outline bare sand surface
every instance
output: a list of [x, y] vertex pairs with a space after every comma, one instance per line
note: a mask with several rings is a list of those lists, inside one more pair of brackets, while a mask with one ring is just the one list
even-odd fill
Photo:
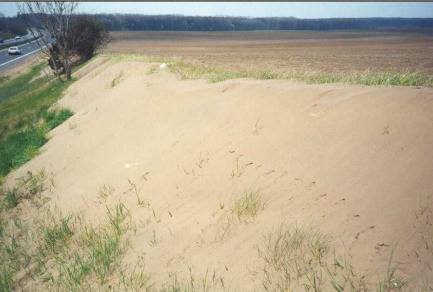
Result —
[[[279, 80], [230, 80], [214, 84], [201, 80], [180, 80], [165, 68], [148, 75], [149, 64], [136, 61], [113, 61], [100, 58], [81, 69], [79, 80], [73, 84], [57, 106], [72, 108], [76, 115], [51, 132], [52, 137], [42, 149], [42, 153], [8, 176], [8, 183], [29, 170], [35, 171], [43, 169], [53, 177], [55, 183], [51, 203], [68, 212], [82, 212], [84, 216], [96, 222], [105, 211], [98, 194], [104, 185], [114, 189], [107, 202], [124, 202], [137, 226], [131, 237], [131, 247], [123, 260], [132, 263], [144, 255], [147, 272], [155, 283], [165, 282], [170, 272], [188, 274], [188, 268], [199, 274], [215, 271], [224, 281], [224, 286], [231, 291], [262, 290], [262, 271], [258, 248], [263, 242], [263, 235], [283, 224], [314, 227], [332, 236], [332, 244], [338, 252], [347, 256], [357, 272], [366, 275], [373, 286], [386, 272], [389, 258], [394, 247], [393, 261], [398, 267], [399, 274], [407, 280], [409, 290], [426, 287], [425, 281], [433, 278], [432, 263], [433, 143], [433, 90], [428, 88], [378, 87], [339, 85], [315, 85]], [[249, 190], [259, 193], [266, 204], [256, 217], [225, 228], [221, 221], [222, 216], [243, 193]], [[146, 205], [137, 204], [136, 191]]]

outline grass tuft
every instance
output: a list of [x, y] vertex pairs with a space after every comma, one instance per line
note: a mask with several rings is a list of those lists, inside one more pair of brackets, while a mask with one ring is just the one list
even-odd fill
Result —
[[113, 209], [107, 208], [107, 213], [108, 223], [97, 228], [86, 225], [82, 226], [77, 240], [78, 248], [71, 256], [64, 256], [67, 260], [58, 266], [60, 276], [55, 280], [57, 285], [63, 289], [76, 291], [82, 289], [83, 285], [88, 287], [92, 284], [88, 281], [94, 276], [98, 279], [99, 283], [103, 284], [107, 281], [107, 277], [114, 271], [114, 268], [118, 266], [118, 262], [126, 247], [122, 239], [127, 227], [124, 223], [128, 215], [126, 208], [122, 204], [118, 204]]
[[99, 198], [101, 202], [103, 202], [114, 193], [115, 189], [110, 185], [106, 185], [104, 184], [103, 186], [99, 188], [98, 193]]
[[163, 292], [196, 292], [201, 291], [205, 292], [214, 291], [225, 291], [225, 286], [224, 279], [217, 275], [215, 271], [210, 275], [208, 268], [203, 275], [198, 275], [194, 274], [192, 268], [188, 266], [189, 275], [185, 278], [179, 278], [177, 274], [169, 274], [170, 281], [164, 285], [160, 291]]
[[42, 225], [40, 230], [43, 238], [42, 244], [41, 248], [46, 251], [54, 253], [66, 246], [67, 241], [74, 235], [74, 229], [72, 225], [72, 215], [67, 217], [62, 217], [58, 218], [52, 217], [50, 221]]
[[[28, 171], [25, 176], [21, 177], [17, 179], [18, 183], [15, 187], [0, 192], [0, 194], [4, 193], [2, 204], [3, 208], [7, 210], [11, 209], [17, 206], [21, 201], [26, 200], [30, 200], [39, 205], [43, 202], [42, 194], [45, 190], [45, 184], [44, 184], [46, 177], [44, 172], [40, 171], [34, 174], [32, 172]], [[34, 199], [40, 199], [42, 202], [38, 202]]]
[[358, 275], [349, 263], [332, 252], [330, 237], [314, 229], [297, 227], [292, 228], [282, 225], [277, 230], [266, 235], [264, 244], [259, 250], [259, 255], [263, 262], [263, 288], [267, 291], [296, 291], [300, 290], [309, 291], [367, 291], [365, 280], [363, 275]]
[[231, 210], [238, 220], [241, 221], [247, 218], [253, 218], [257, 217], [258, 213], [264, 209], [264, 203], [262, 199], [261, 195], [259, 191], [246, 191], [239, 199], [235, 200], [234, 204]]
[[113, 88], [119, 84], [122, 80], [123, 74], [123, 72], [121, 72], [117, 74], [115, 78], [114, 77], [110, 84], [110, 87]]
[[56, 127], [64, 122], [73, 115], [72, 111], [68, 109], [61, 109], [59, 110], [47, 111], [43, 113], [43, 119], [49, 131], [50, 130], [56, 128]]

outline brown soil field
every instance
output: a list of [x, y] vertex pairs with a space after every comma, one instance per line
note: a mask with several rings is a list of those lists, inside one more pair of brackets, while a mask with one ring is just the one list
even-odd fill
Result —
[[[28, 171], [36, 173], [42, 169], [50, 178], [50, 187], [44, 190], [48, 206], [65, 214], [78, 214], [93, 224], [102, 223], [108, 207], [121, 203], [128, 212], [127, 248], [104, 282], [92, 278], [82, 290], [112, 290], [119, 277], [119, 270], [131, 276], [139, 259], [144, 259], [143, 272], [150, 277], [151, 291], [158, 291], [177, 274], [181, 290], [171, 289], [169, 291], [431, 291], [433, 250], [433, 167], [432, 160], [433, 138], [433, 88], [385, 87], [334, 84], [314, 85], [284, 80], [258, 80], [236, 79], [212, 84], [203, 80], [180, 80], [164, 66], [137, 61], [105, 58], [97, 58], [79, 70], [76, 75], [78, 79], [56, 106], [71, 108], [76, 114], [50, 133], [51, 139], [43, 147], [39, 155], [8, 175], [4, 184], [11, 186]], [[167, 45], [166, 53], [172, 49], [173, 41], [153, 40], [139, 42], [115, 41], [110, 48], [129, 46], [133, 50], [152, 51], [152, 44]], [[44, 291], [44, 282], [29, 279], [21, 283], [23, 291]], [[28, 215], [43, 212], [29, 204], [20, 204], [15, 211]], [[253, 52], [265, 52], [263, 45], [258, 44]], [[355, 51], [355, 38], [348, 43]], [[191, 42], [184, 38], [178, 45]], [[214, 53], [219, 48], [209, 46]]]
[[108, 53], [124, 53], [143, 54], [151, 56], [174, 57], [190, 62], [194, 62], [218, 68], [239, 70], [262, 69], [280, 72], [289, 71], [308, 71], [344, 74], [348, 73], [369, 71], [390, 72], [414, 71], [429, 75], [433, 74], [433, 34], [429, 33], [349, 32], [214, 32], [143, 32], [111, 32], [113, 40], [104, 51]]

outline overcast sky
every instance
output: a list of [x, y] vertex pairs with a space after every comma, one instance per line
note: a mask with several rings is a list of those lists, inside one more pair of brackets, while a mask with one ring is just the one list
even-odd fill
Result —
[[[127, 13], [150, 14], [177, 14], [190, 15], [213, 16], [217, 15], [236, 16], [266, 17], [275, 16], [292, 16], [302, 18], [356, 17], [433, 17], [433, 3], [408, 3], [404, 2], [390, 3], [359, 3], [353, 2], [339, 3], [309, 2], [311, 3], [294, 2], [284, 3], [276, 2], [272, 3], [260, 2], [169, 2], [165, 3], [159, 2], [111, 2], [107, 3], [95, 2], [84, 2], [79, 5], [80, 12], [93, 13]], [[0, 2], [0, 11], [7, 16], [14, 16], [17, 12], [16, 4], [12, 2]]]

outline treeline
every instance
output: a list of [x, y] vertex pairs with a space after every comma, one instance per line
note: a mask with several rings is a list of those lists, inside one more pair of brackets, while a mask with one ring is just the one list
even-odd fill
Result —
[[142, 15], [120, 14], [99, 14], [94, 16], [99, 17], [107, 29], [111, 31], [127, 30], [136, 31], [140, 30], [161, 31], [233, 31], [256, 30], [322, 30], [320, 31], [332, 30], [433, 30], [433, 18], [341, 18], [319, 19], [300, 19], [292, 17], [276, 17], [258, 18], [236, 17], [208, 17], [192, 16], [170, 15]]
[[2, 17], [0, 14], [0, 38], [9, 38], [13, 37], [17, 35], [22, 35], [26, 34], [26, 26], [24, 22], [20, 19], [16, 17]]
[[[292, 17], [273, 17], [259, 18], [237, 17], [213, 17], [193, 16], [171, 15], [151, 15], [129, 14], [96, 14], [91, 16], [95, 16], [101, 20], [107, 30], [112, 31], [120, 31], [124, 30], [135, 31], [143, 30], [154, 31], [237, 31], [260, 30], [314, 30], [318, 31], [335, 30], [394, 31], [433, 31], [433, 18], [340, 18], [318, 19], [300, 19]], [[9, 31], [15, 35], [25, 33], [25, 22], [33, 26], [39, 26], [34, 16], [22, 14], [15, 17], [0, 17], [0, 31]]]

